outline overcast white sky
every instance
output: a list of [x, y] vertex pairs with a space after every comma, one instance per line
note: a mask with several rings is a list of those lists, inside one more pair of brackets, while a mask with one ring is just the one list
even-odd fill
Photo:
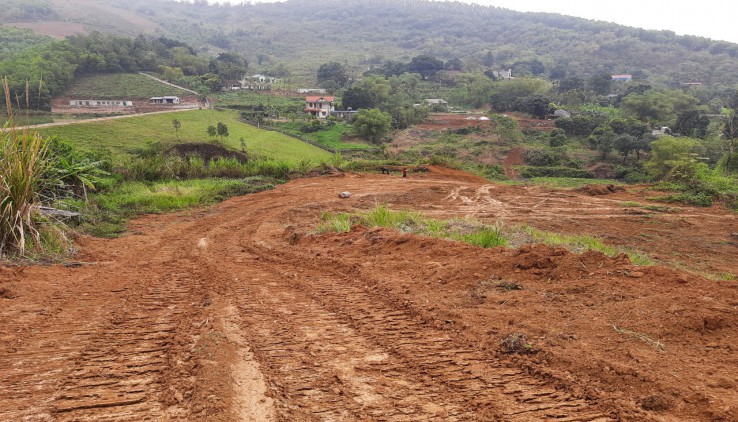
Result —
[[[617, 23], [630, 26], [649, 29], [670, 30], [682, 35], [687, 34], [696, 35], [738, 43], [738, 0], [593, 0], [462, 0], [463, 2], [495, 6], [521, 11], [549, 12]], [[218, 2], [241, 3], [245, 0], [210, 0], [211, 3]], [[281, 0], [252, 0], [249, 2], [275, 2]]]

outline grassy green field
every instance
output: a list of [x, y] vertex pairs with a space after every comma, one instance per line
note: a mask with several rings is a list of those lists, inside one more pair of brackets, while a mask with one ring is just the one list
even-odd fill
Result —
[[177, 95], [193, 95], [192, 93], [170, 86], [161, 83], [140, 74], [115, 73], [113, 74], [104, 74], [85, 76], [77, 78], [73, 84], [63, 95], [70, 97], [96, 99], [131, 98], [148, 98], [154, 96]]
[[353, 134], [353, 128], [348, 124], [343, 122], [339, 122], [334, 125], [318, 131], [317, 132], [305, 133], [300, 130], [301, 126], [309, 124], [308, 122], [299, 122], [291, 122], [277, 123], [276, 126], [287, 133], [293, 134], [296, 136], [311, 140], [318, 144], [337, 151], [348, 149], [361, 149], [372, 150], [377, 148], [377, 146], [362, 142], [343, 142], [342, 139], [345, 135]]
[[[101, 147], [109, 149], [115, 157], [123, 157], [145, 148], [152, 143], [159, 142], [165, 145], [170, 144], [190, 142], [206, 142], [212, 140], [207, 134], [207, 127], [222, 122], [228, 126], [229, 136], [224, 139], [224, 144], [240, 150], [240, 138], [244, 137], [247, 152], [293, 163], [308, 159], [318, 162], [331, 157], [329, 153], [316, 147], [279, 133], [262, 130], [236, 120], [239, 114], [235, 111], [193, 110], [183, 112], [156, 114], [94, 122], [81, 123], [39, 129], [43, 136], [58, 136], [85, 150], [91, 151]], [[181, 123], [178, 140], [172, 124], [173, 119], [178, 119]]]
[[214, 94], [214, 104], [220, 107], [224, 107], [246, 105], [262, 105], [268, 108], [275, 107], [279, 108], [292, 107], [302, 108], [304, 105], [305, 95], [296, 95], [292, 97], [286, 97], [277, 95], [273, 95], [268, 92], [263, 93], [247, 90], [236, 91]]

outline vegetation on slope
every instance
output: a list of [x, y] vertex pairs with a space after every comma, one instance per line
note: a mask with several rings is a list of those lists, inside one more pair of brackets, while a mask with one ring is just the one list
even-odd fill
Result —
[[63, 92], [63, 96], [86, 99], [125, 99], [148, 98], [156, 96], [176, 95], [174, 96], [193, 95], [192, 93], [181, 89], [163, 84], [144, 75], [127, 73], [86, 75], [75, 79], [68, 89]]
[[[40, 133], [45, 136], [58, 136], [87, 151], [94, 151], [102, 147], [110, 150], [117, 157], [134, 154], [155, 143], [166, 145], [184, 142], [207, 142], [214, 139], [208, 136], [207, 127], [222, 122], [227, 125], [230, 135], [222, 140], [224, 144], [235, 149], [241, 149], [240, 138], [245, 139], [246, 152], [289, 162], [297, 162], [303, 159], [311, 159], [317, 163], [331, 155], [318, 148], [277, 132], [265, 131], [239, 121], [237, 111], [197, 110], [181, 112], [157, 114], [124, 118], [112, 120], [74, 124], [41, 129]], [[173, 119], [178, 119], [181, 123], [178, 140], [172, 124]]]
[[[545, 74], [557, 79], [573, 75], [586, 77], [601, 72], [644, 75], [660, 82], [676, 85], [685, 81], [700, 81], [706, 83], [736, 83], [738, 60], [738, 45], [694, 36], [678, 36], [669, 31], [653, 31], [547, 13], [522, 13], [496, 8], [450, 2], [375, 0], [338, 0], [319, 2], [294, 0], [283, 3], [265, 3], [237, 5], [175, 2], [160, 0], [134, 0], [122, 3], [112, 0], [84, 1], [88, 3], [98, 3], [156, 24], [171, 37], [210, 50], [211, 54], [225, 50], [240, 53], [264, 70], [275, 70], [283, 63], [296, 74], [309, 75], [321, 64], [332, 60], [349, 64], [352, 70], [360, 72], [387, 59], [399, 59], [425, 53], [440, 57], [445, 61], [456, 58], [472, 66], [491, 66], [502, 69], [512, 68], [516, 74]], [[72, 21], [80, 20], [79, 16], [63, 16]]]

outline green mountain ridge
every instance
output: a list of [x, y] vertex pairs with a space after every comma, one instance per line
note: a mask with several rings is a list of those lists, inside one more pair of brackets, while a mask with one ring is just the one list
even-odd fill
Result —
[[[738, 82], [738, 44], [694, 36], [678, 36], [669, 31], [654, 31], [548, 13], [523, 13], [498, 8], [452, 2], [432, 2], [425, 0], [327, 0], [319, 2], [292, 0], [286, 2], [233, 5], [209, 5], [203, 0], [188, 4], [164, 0], [132, 0], [121, 4], [114, 0], [27, 0], [49, 8], [48, 15], [57, 20], [83, 24], [90, 30], [104, 30], [125, 35], [132, 29], [185, 41], [203, 53], [216, 54], [223, 51], [235, 52], [247, 57], [252, 67], [264, 72], [283, 64], [297, 77], [312, 78], [320, 64], [330, 61], [341, 62], [358, 75], [369, 68], [389, 59], [406, 60], [419, 54], [430, 54], [445, 60], [460, 59], [465, 69], [510, 68], [517, 74], [530, 73], [530, 62], [537, 61], [544, 65], [544, 74], [555, 80], [574, 75], [583, 77], [604, 73], [628, 73], [648, 78], [652, 82], [675, 87], [688, 81], [712, 85], [730, 85]], [[96, 15], [70, 12], [79, 9], [105, 11]]]

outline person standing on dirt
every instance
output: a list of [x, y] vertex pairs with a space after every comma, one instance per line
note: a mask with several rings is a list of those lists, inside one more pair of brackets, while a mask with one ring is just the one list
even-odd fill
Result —
[[405, 178], [407, 177], [407, 168], [403, 168], [402, 171], [402, 177]]

